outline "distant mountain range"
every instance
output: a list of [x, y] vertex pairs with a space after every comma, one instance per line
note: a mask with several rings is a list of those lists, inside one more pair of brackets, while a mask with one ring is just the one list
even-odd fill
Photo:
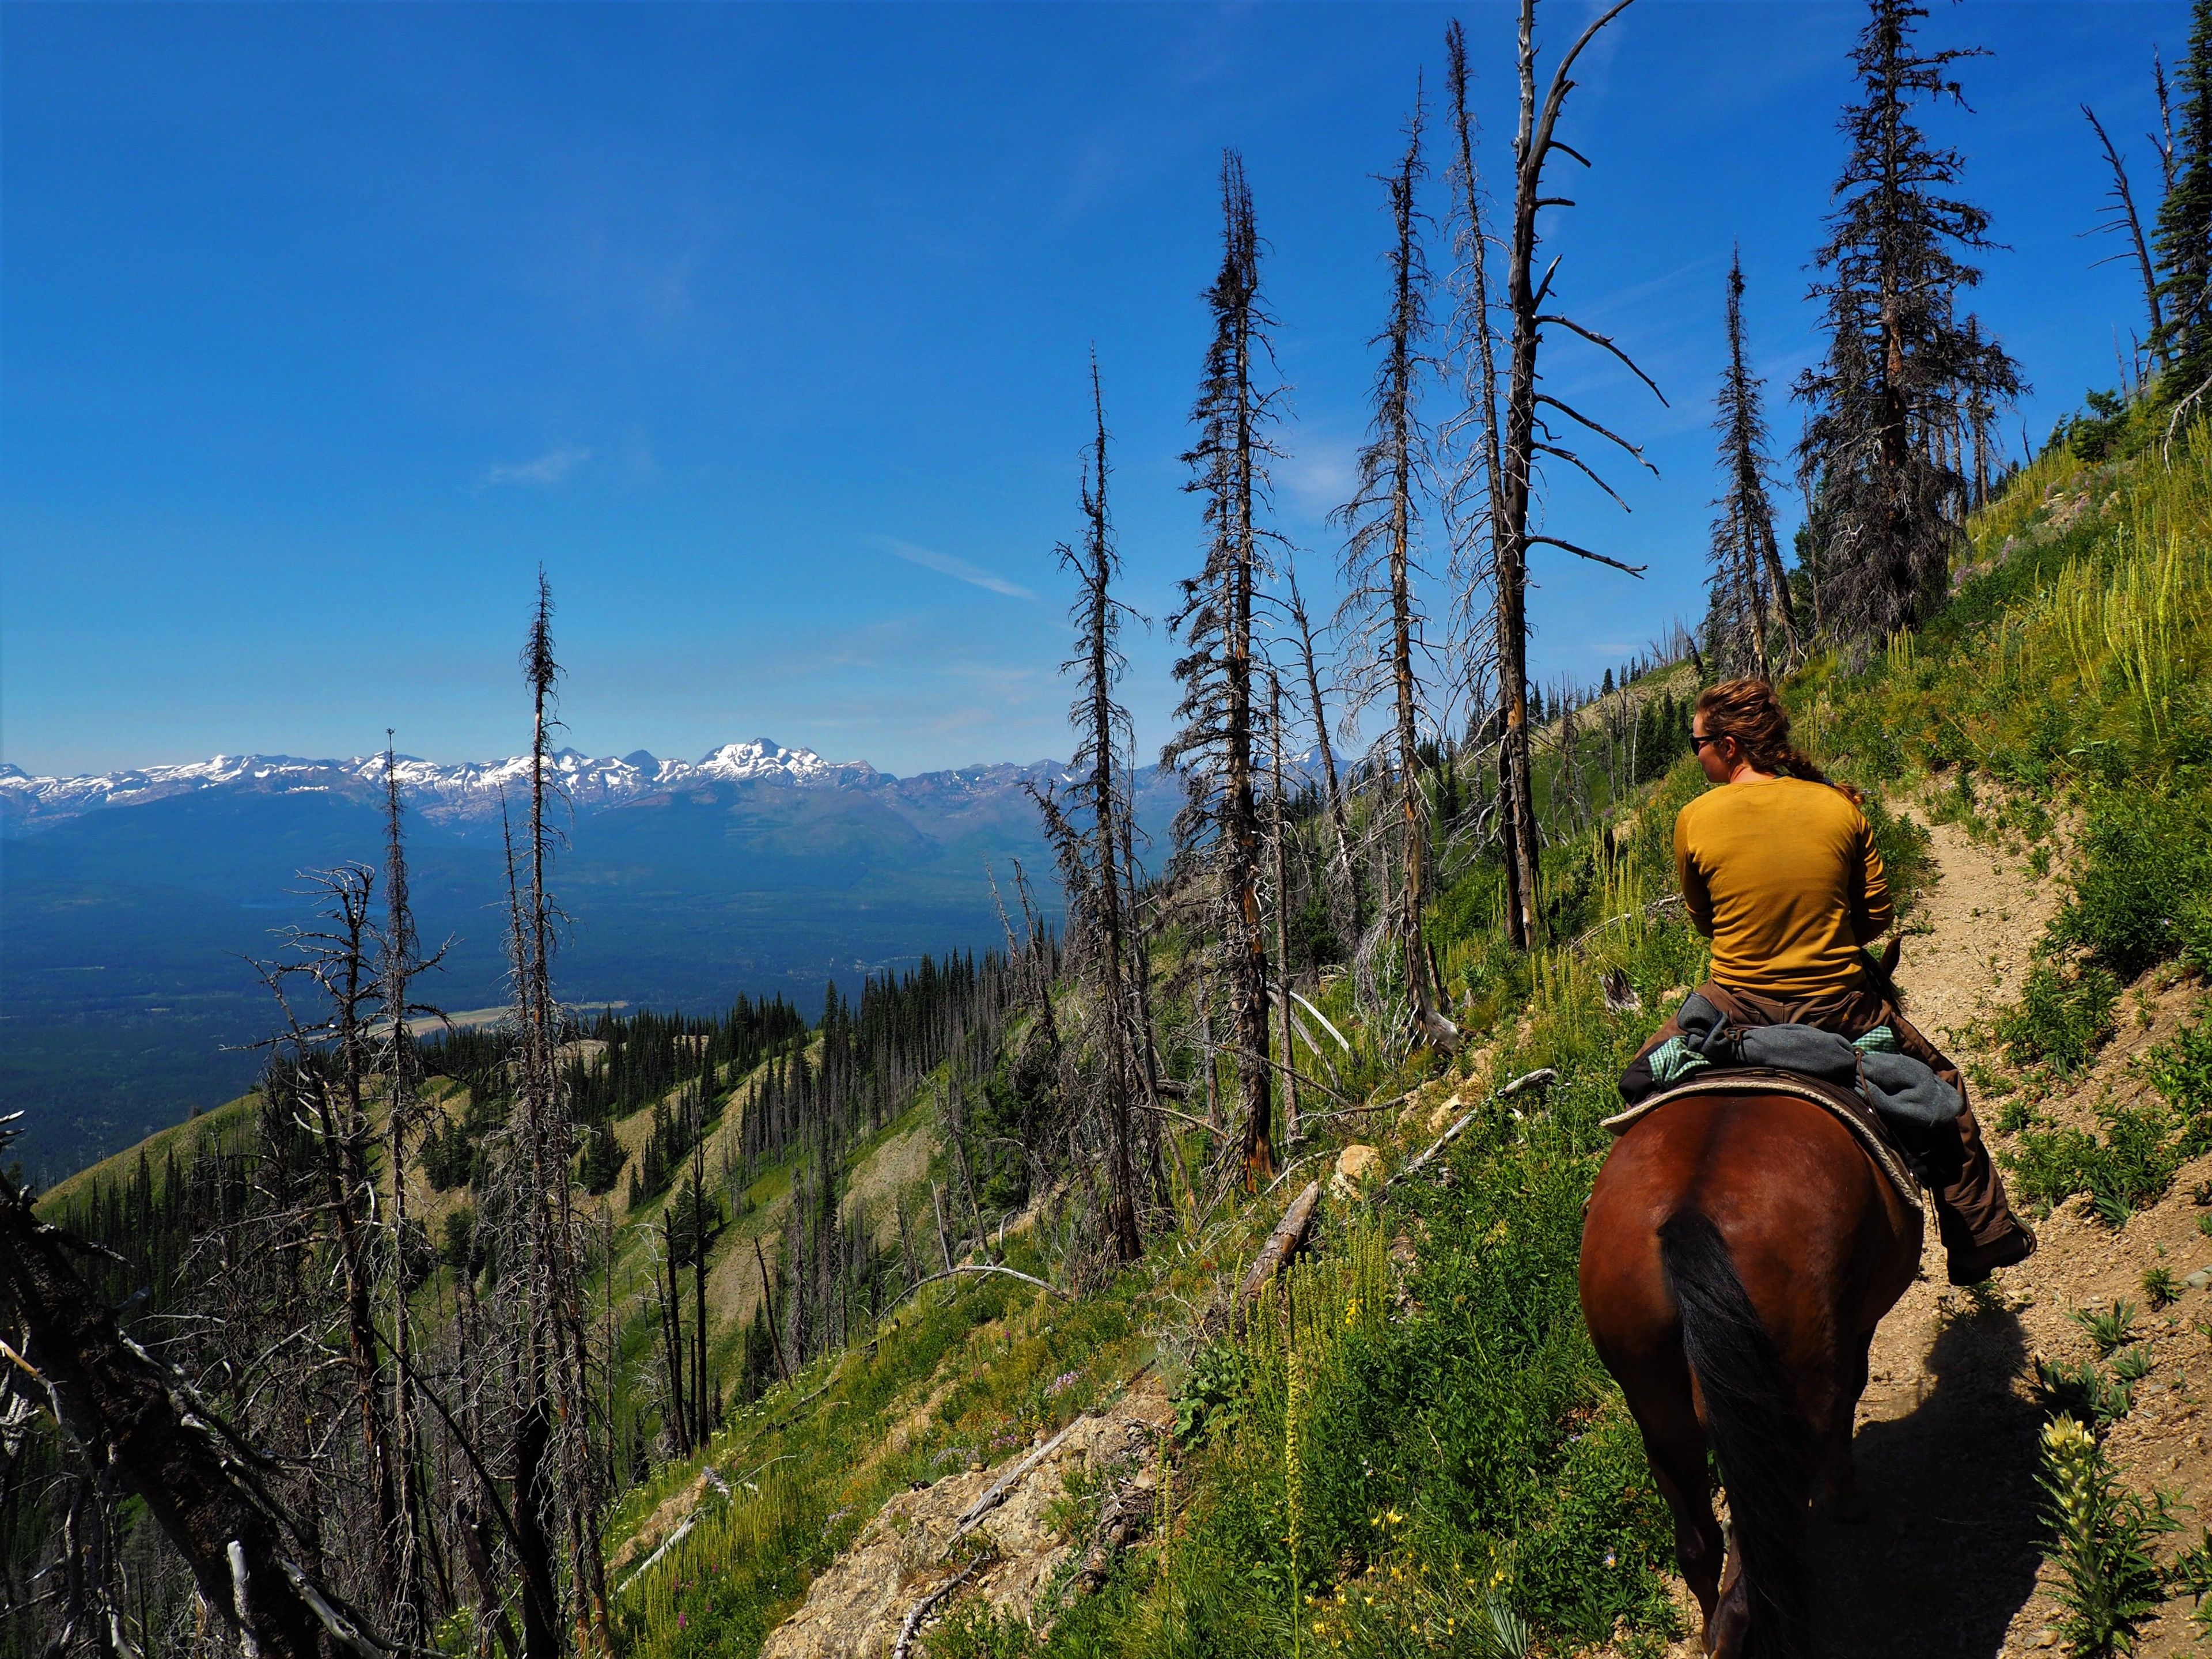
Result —
[[[258, 1062], [247, 1046], [270, 1032], [274, 1014], [246, 958], [273, 954], [272, 930], [310, 917], [300, 872], [381, 856], [382, 757], [325, 760], [252, 755], [76, 777], [41, 777], [0, 765], [0, 1108], [29, 1110], [26, 1162], [51, 1178], [241, 1089]], [[760, 739], [722, 744], [696, 761], [559, 753], [554, 771], [566, 800], [554, 888], [572, 921], [556, 970], [570, 1000], [707, 1010], [744, 994], [786, 995], [811, 1018], [829, 981], [854, 992], [863, 977], [951, 949], [987, 949], [1002, 939], [986, 866], [1007, 884], [1016, 859], [1048, 891], [1052, 873], [1026, 785], [1059, 782], [1059, 763], [988, 765], [902, 777]], [[501, 813], [526, 809], [530, 763], [526, 757], [478, 765], [399, 761], [414, 899], [425, 941], [454, 941], [428, 994], [453, 1010], [487, 1007], [503, 1000]], [[1139, 820], [1162, 856], [1181, 784], [1150, 769], [1139, 775]]]
[[[659, 794], [740, 784], [884, 790], [892, 796], [934, 804], [1060, 778], [1060, 763], [986, 766], [897, 778], [862, 762], [830, 763], [809, 749], [791, 750], [763, 738], [722, 744], [696, 762], [659, 759], [642, 749], [618, 758], [594, 758], [567, 748], [552, 756], [551, 776], [572, 806], [580, 812], [624, 805]], [[383, 789], [386, 762], [382, 755], [340, 760], [309, 760], [284, 756], [218, 756], [204, 762], [67, 777], [33, 776], [13, 764], [0, 764], [0, 823], [9, 835], [34, 834], [47, 827], [104, 808], [141, 805], [203, 791], [228, 789], [269, 794]], [[429, 822], [444, 825], [497, 824], [504, 810], [526, 798], [531, 773], [530, 757], [446, 765], [402, 756], [395, 764], [406, 804]]]

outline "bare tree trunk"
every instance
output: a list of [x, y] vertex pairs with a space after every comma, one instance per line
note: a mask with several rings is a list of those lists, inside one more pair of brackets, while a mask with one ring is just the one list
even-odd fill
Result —
[[1254, 774], [1254, 603], [1266, 536], [1255, 521], [1269, 450], [1260, 430], [1271, 398], [1255, 385], [1267, 319], [1259, 297], [1259, 241], [1241, 159], [1231, 150], [1223, 165], [1224, 260], [1207, 296], [1214, 320], [1195, 416], [1200, 440], [1186, 458], [1200, 472], [1188, 487], [1206, 493], [1209, 548], [1200, 575], [1184, 584], [1185, 602], [1173, 623], [1187, 629], [1194, 648], [1176, 669], [1186, 689], [1176, 716], [1187, 722], [1163, 752], [1163, 763], [1173, 767], [1194, 753], [1205, 757], [1197, 791], [1178, 824], [1187, 846], [1213, 831], [1224, 916], [1223, 957], [1241, 1112], [1240, 1146], [1247, 1188], [1257, 1188], [1275, 1169], [1267, 995], [1267, 963], [1258, 896], [1261, 851]]
[[1326, 804], [1334, 831], [1336, 857], [1354, 909], [1354, 924], [1357, 927], [1359, 896], [1351, 860], [1348, 817], [1334, 752], [1329, 739], [1325, 704], [1319, 679], [1312, 632], [1293, 568], [1288, 574], [1290, 611], [1297, 632], [1318, 752], [1322, 763], [1327, 794]]
[[1415, 184], [1421, 173], [1422, 113], [1417, 105], [1404, 160], [1391, 188], [1396, 242], [1392, 263], [1395, 289], [1385, 374], [1384, 414], [1395, 428], [1384, 435], [1392, 454], [1388, 500], [1388, 539], [1390, 662], [1403, 832], [1401, 927], [1407, 986], [1419, 1028], [1447, 1054], [1458, 1048], [1458, 1031], [1438, 1009], [1438, 988], [1432, 983], [1422, 922], [1426, 903], [1429, 827], [1421, 784], [1417, 725], [1419, 693], [1413, 661], [1414, 599], [1412, 585], [1415, 437], [1413, 398], [1424, 271], [1416, 240]]
[[2171, 366], [2170, 344], [2166, 339], [2156, 267], [2142, 225], [2124, 161], [2092, 108], [2085, 102], [2081, 108], [2099, 138], [2113, 175], [2112, 220], [2100, 228], [2127, 232], [2143, 283], [2149, 330], [2147, 338], [2158, 354], [2161, 368]]
[[1091, 833], [1097, 849], [1097, 885], [1102, 899], [1094, 923], [1102, 929], [1109, 1054], [1106, 1121], [1109, 1162], [1108, 1242], [1116, 1261], [1134, 1261], [1143, 1249], [1135, 1203], [1136, 1175], [1132, 1141], [1133, 1102], [1141, 1081], [1139, 1051], [1146, 1044], [1131, 1025], [1139, 1014], [1124, 967], [1129, 921], [1134, 905], [1134, 876], [1120, 871], [1122, 804], [1114, 763], [1127, 721], [1112, 696], [1120, 665], [1115, 642], [1118, 617], [1109, 588], [1119, 565], [1114, 553], [1107, 490], [1109, 465], [1101, 383], [1093, 356], [1094, 441], [1090, 483], [1083, 494], [1088, 527], [1083, 563], [1085, 617], [1082, 630], [1086, 658]]
[[[548, 885], [548, 860], [553, 836], [545, 810], [554, 786], [548, 776], [560, 667], [552, 652], [550, 587], [541, 570], [533, 620], [520, 663], [534, 702], [526, 915], [518, 921], [519, 997], [525, 1050], [518, 1097], [526, 1181], [527, 1280], [523, 1289], [524, 1401], [516, 1443], [558, 1463], [558, 1507], [564, 1517], [579, 1650], [604, 1652], [609, 1645], [603, 1554], [599, 1540], [603, 1462], [592, 1443], [588, 1340], [570, 1182], [574, 1137], [558, 1071], [558, 1025], [551, 980], [555, 912]], [[550, 1559], [530, 1568], [558, 1586]], [[540, 1467], [537, 1474], [549, 1494], [554, 1490], [550, 1471]], [[526, 1647], [531, 1641], [531, 1621], [526, 1617]]]
[[403, 806], [392, 733], [388, 729], [386, 773], [386, 839], [383, 1010], [391, 1037], [387, 1073], [387, 1149], [392, 1190], [393, 1274], [391, 1399], [392, 1437], [398, 1483], [398, 1611], [394, 1632], [403, 1640], [419, 1643], [427, 1634], [430, 1620], [421, 1549], [433, 1531], [419, 1466], [421, 1450], [414, 1411], [411, 1313], [407, 1267], [409, 1136], [416, 1127], [418, 1077], [410, 1020], [418, 1012], [410, 991], [415, 976], [442, 958], [442, 946], [427, 963], [421, 956], [411, 908], [403, 834]]
[[1289, 989], [1291, 969], [1286, 927], [1291, 898], [1285, 846], [1287, 829], [1282, 766], [1280, 682], [1270, 674], [1273, 805], [1272, 824], [1274, 883], [1276, 890], [1275, 933], [1281, 1024], [1280, 1069], [1284, 1097], [1284, 1138], [1286, 1145], [1295, 1143], [1302, 1136], [1297, 1086], [1297, 1061]]
[[706, 1218], [703, 1179], [704, 1127], [694, 1146], [693, 1183], [695, 1330], [696, 1361], [692, 1399], [696, 1423], [694, 1445], [703, 1445], [712, 1433], [716, 1401], [714, 1387], [708, 1374], [708, 1331], [707, 1298], [708, 1256], [711, 1238]]
[[[1498, 816], [1504, 860], [1507, 935], [1514, 947], [1526, 949], [1535, 938], [1536, 905], [1532, 846], [1525, 834], [1524, 793], [1515, 757], [1525, 750], [1513, 741], [1512, 726], [1525, 706], [1525, 643], [1517, 643], [1509, 669], [1508, 641], [1524, 641], [1523, 574], [1515, 563], [1504, 527], [1507, 494], [1498, 415], [1498, 387], [1487, 271], [1487, 246], [1480, 175], [1476, 167], [1463, 27], [1455, 19], [1447, 28], [1448, 69], [1458, 151], [1457, 167], [1465, 222], [1461, 248], [1465, 284], [1461, 332], [1472, 345], [1474, 369], [1470, 391], [1477, 417], [1473, 423], [1480, 451], [1482, 511], [1472, 525], [1460, 518], [1454, 526], [1455, 574], [1471, 593], [1480, 581], [1474, 549], [1486, 536], [1493, 603], [1491, 647], [1499, 674], [1498, 693], [1507, 724], [1498, 742]], [[1446, 506], [1459, 514], [1456, 489]]]
[[687, 1401], [685, 1346], [681, 1323], [681, 1300], [678, 1287], [673, 1231], [664, 1219], [663, 1239], [665, 1277], [656, 1273], [656, 1297], [659, 1309], [670, 1397], [669, 1422], [674, 1449], [680, 1456], [691, 1449], [689, 1429], [690, 1419]]
[[1547, 91], [1539, 100], [1534, 43], [1535, 0], [1521, 0], [1517, 58], [1520, 95], [1513, 222], [1510, 242], [1507, 299], [1512, 332], [1502, 464], [1502, 505], [1495, 528], [1501, 693], [1505, 705], [1511, 855], [1516, 864], [1520, 916], [1514, 942], [1532, 946], [1542, 941], [1536, 820], [1527, 717], [1526, 592], [1528, 548], [1540, 542], [1634, 574], [1638, 569], [1554, 537], [1530, 533], [1528, 518], [1538, 454], [1550, 454], [1588, 472], [1576, 454], [1538, 435], [1540, 404], [1641, 456], [1614, 434], [1537, 386], [1537, 356], [1543, 330], [1549, 324], [1566, 328], [1628, 362], [1610, 340], [1563, 316], [1544, 312], [1556, 266], [1539, 282], [1534, 275], [1537, 211], [1545, 204], [1542, 173], [1553, 150], [1563, 148], [1553, 135], [1577, 58], [1597, 33], [1631, 3], [1620, 0], [1589, 24], [1553, 70]]

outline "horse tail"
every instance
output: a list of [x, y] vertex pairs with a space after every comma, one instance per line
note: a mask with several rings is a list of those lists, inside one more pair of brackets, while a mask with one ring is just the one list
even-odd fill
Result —
[[1731, 1548], [1739, 1551], [1750, 1617], [1747, 1652], [1753, 1659], [1795, 1659], [1811, 1651], [1810, 1569], [1807, 1534], [1808, 1488], [1814, 1441], [1772, 1339], [1747, 1294], [1724, 1239], [1709, 1217], [1687, 1206], [1671, 1216], [1658, 1231], [1664, 1275], [1680, 1310], [1684, 1350], [1703, 1395], [1707, 1430], [1720, 1465], [1731, 1513]]

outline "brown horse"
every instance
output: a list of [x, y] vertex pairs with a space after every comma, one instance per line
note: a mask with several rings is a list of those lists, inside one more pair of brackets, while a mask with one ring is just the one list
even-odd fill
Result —
[[[1713, 1094], [1672, 1100], [1632, 1124], [1610, 1152], [1588, 1206], [1580, 1271], [1581, 1303], [1599, 1357], [1623, 1389], [1674, 1522], [1678, 1563], [1704, 1613], [1705, 1651], [1733, 1659], [1793, 1659], [1814, 1648], [1806, 1526], [1815, 1484], [1847, 1513], [1859, 1510], [1850, 1449], [1856, 1406], [1867, 1380], [1868, 1351], [1878, 1322], [1914, 1279], [1921, 1254], [1922, 1216], [1885, 1179], [1850, 1129], [1815, 1103], [1788, 1094]], [[1707, 1445], [1718, 1458], [1732, 1516], [1726, 1547], [1712, 1510]]]

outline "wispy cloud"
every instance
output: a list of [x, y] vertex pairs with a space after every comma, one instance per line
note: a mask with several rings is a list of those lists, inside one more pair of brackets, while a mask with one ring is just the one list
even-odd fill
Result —
[[1034, 592], [961, 558], [887, 536], [871, 536], [866, 539], [881, 550], [905, 561], [986, 590], [1008, 597], [1032, 600], [1037, 597]]
[[532, 460], [516, 464], [499, 464], [488, 468], [483, 478], [487, 485], [519, 484], [549, 486], [561, 482], [575, 468], [590, 459], [592, 453], [587, 447], [558, 447]]
[[1298, 451], [1276, 469], [1297, 509], [1318, 522], [1350, 498], [1357, 482], [1356, 454], [1351, 447], [1308, 432]]

